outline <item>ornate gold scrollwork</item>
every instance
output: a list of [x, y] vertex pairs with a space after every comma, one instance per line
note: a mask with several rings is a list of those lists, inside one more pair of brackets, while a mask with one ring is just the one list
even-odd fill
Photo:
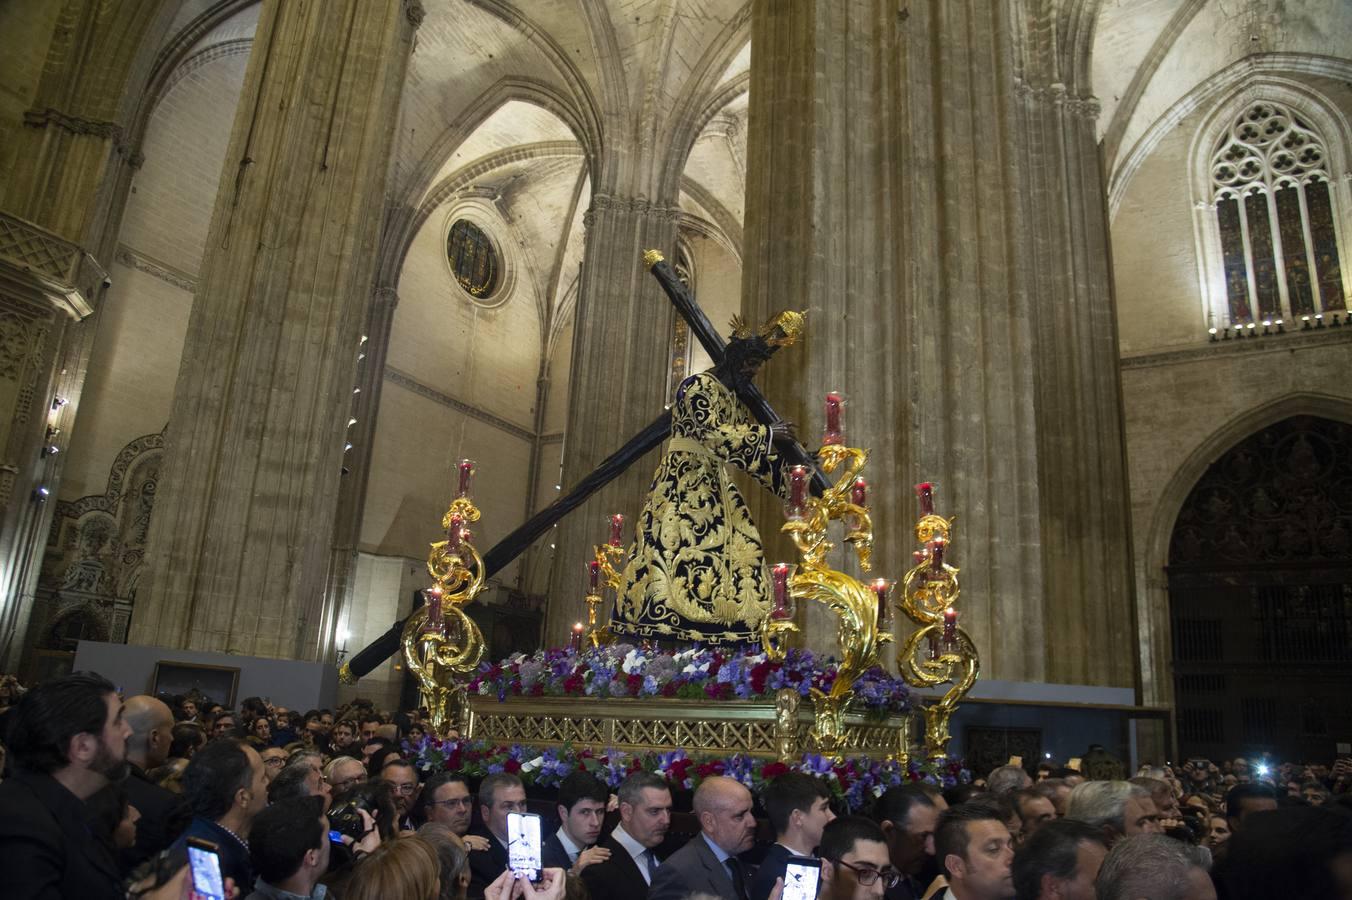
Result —
[[917, 523], [914, 530], [917, 542], [927, 549], [919, 555], [918, 563], [904, 577], [904, 593], [899, 609], [920, 626], [898, 651], [897, 662], [900, 674], [911, 686], [928, 688], [951, 682], [952, 686], [940, 699], [924, 709], [926, 724], [926, 752], [930, 759], [944, 759], [951, 736], [948, 727], [953, 712], [978, 679], [980, 663], [978, 651], [970, 636], [954, 622], [946, 626], [945, 614], [953, 610], [960, 594], [957, 576], [959, 569], [931, 556], [936, 541], [944, 548], [950, 543], [954, 520], [927, 513]]
[[[477, 669], [485, 650], [483, 635], [478, 627], [463, 610], [483, 589], [485, 577], [482, 557], [463, 533], [460, 539], [432, 542], [426, 566], [435, 584], [427, 593], [428, 602], [407, 619], [401, 635], [401, 644], [406, 663], [419, 685], [422, 702], [428, 709], [431, 729], [440, 736], [448, 736], [453, 728], [462, 733], [468, 733], [470, 712], [462, 680]], [[480, 512], [467, 497], [457, 497], [451, 504], [443, 518], [442, 527], [449, 529], [480, 520]]]
[[877, 632], [878, 606], [875, 594], [863, 583], [828, 566], [825, 559], [834, 545], [827, 539], [830, 521], [844, 518], [851, 526], [844, 540], [852, 546], [864, 572], [870, 572], [873, 532], [869, 509], [851, 502], [851, 487], [868, 460], [867, 450], [825, 444], [817, 453], [823, 469], [828, 475], [842, 468], [842, 474], [820, 498], [808, 498], [803, 518], [787, 521], [781, 530], [792, 538], [800, 557], [799, 567], [788, 583], [795, 599], [819, 601], [837, 614], [840, 660], [836, 676], [829, 693], [813, 688], [815, 720], [809, 736], [818, 751], [833, 755], [841, 748], [845, 732], [844, 713], [853, 693], [853, 684], [864, 672], [878, 663], [878, 646], [893, 640], [892, 634]]
[[625, 552], [624, 547], [607, 544], [596, 545], [594, 559], [600, 570], [600, 578], [601, 590], [590, 591], [585, 598], [587, 609], [586, 640], [592, 648], [598, 648], [614, 642], [615, 638], [608, 625], [602, 625], [599, 620], [599, 611], [603, 601], [602, 591], [606, 588], [615, 591], [619, 590], [621, 583], [621, 572], [615, 568], [616, 563], [622, 560]]

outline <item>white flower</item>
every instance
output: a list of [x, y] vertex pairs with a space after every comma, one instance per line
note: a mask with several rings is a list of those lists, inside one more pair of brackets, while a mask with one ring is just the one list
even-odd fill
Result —
[[539, 756], [521, 765], [521, 772], [528, 772], [533, 771], [538, 768], [543, 764], [543, 756]]
[[625, 674], [631, 674], [640, 673], [646, 662], [646, 657], [636, 648], [629, 651], [624, 658], [621, 666], [622, 670]]

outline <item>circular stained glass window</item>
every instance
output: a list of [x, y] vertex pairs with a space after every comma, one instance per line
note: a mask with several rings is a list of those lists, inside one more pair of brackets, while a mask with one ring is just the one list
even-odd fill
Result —
[[494, 293], [500, 283], [501, 263], [493, 243], [479, 227], [465, 219], [460, 219], [453, 224], [447, 237], [447, 257], [454, 276], [461, 287], [476, 299], [486, 299]]

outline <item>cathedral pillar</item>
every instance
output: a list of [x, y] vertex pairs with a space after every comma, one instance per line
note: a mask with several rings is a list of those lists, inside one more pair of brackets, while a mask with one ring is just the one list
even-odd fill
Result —
[[[584, 221], [587, 230], [581, 282], [577, 304], [562, 481], [564, 490], [577, 483], [630, 437], [663, 412], [675, 311], [641, 260], [644, 250], [656, 247], [669, 256], [676, 246], [676, 205], [600, 192], [594, 194]], [[626, 516], [625, 541], [630, 544], [659, 453], [655, 450], [642, 458], [556, 527], [544, 639], [545, 646], [565, 646], [572, 624], [583, 617], [584, 563], [592, 557], [592, 546], [607, 539], [605, 517], [618, 511]]]
[[34, 15], [50, 17], [50, 42], [40, 47], [6, 47], [15, 57], [37, 55], [43, 64], [11, 70], [40, 72], [35, 83], [7, 82], [10, 99], [28, 106], [0, 135], [0, 289], [0, 670], [15, 671], [27, 644], [34, 592], [59, 484], [64, 449], [76, 415], [107, 275], [99, 260], [111, 255], [114, 229], [110, 224], [114, 177], [130, 167], [121, 142], [130, 106], [122, 102], [147, 46], [168, 23], [174, 11], [161, 0], [131, 0], [116, 5], [87, 0], [70, 0]]
[[[1032, 30], [1021, 50], [1021, 74], [1014, 83], [1020, 124], [1016, 155], [1021, 213], [1021, 288], [1034, 314], [1033, 359], [1035, 368], [1044, 618], [1048, 629], [1047, 681], [1136, 686], [1136, 625], [1132, 576], [1130, 519], [1115, 303], [1112, 291], [1106, 196], [1094, 127], [1100, 106], [1093, 97], [1077, 94], [1073, 74], [1048, 69], [1056, 53], [1047, 29]], [[1167, 698], [1146, 691], [1139, 702], [1160, 703]]]
[[[870, 447], [878, 573], [896, 579], [908, 567], [917, 508], [911, 486], [922, 479], [937, 482], [940, 512], [959, 516], [952, 561], [962, 569], [961, 620], [981, 649], [983, 673], [992, 678], [1125, 685], [1132, 679], [1123, 625], [1129, 612], [1120, 416], [1107, 279], [1102, 189], [1083, 130], [1039, 132], [1017, 92], [1013, 5], [975, 0], [754, 0], [743, 304], [752, 319], [784, 306], [812, 309], [806, 344], [780, 353], [766, 373], [767, 395], [813, 446], [819, 438], [823, 394], [835, 388], [846, 393], [849, 444]], [[1028, 185], [1026, 171], [1051, 133], [1074, 159], [1039, 166], [1039, 186]], [[762, 505], [762, 532], [778, 524], [777, 504]], [[812, 609], [808, 632], [818, 633], [826, 618]]]
[[315, 660], [328, 641], [319, 631], [334, 624], [323, 610], [348, 421], [351, 413], [359, 343], [370, 295], [387, 172], [412, 35], [423, 13], [416, 0], [343, 0], [315, 5], [264, 0], [214, 211], [176, 389], [149, 553], [153, 578], [133, 613], [132, 642]]

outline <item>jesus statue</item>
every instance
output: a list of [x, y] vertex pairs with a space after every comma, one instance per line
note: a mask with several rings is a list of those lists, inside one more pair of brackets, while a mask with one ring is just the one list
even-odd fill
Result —
[[710, 643], [752, 642], [759, 639], [759, 626], [771, 608], [770, 583], [759, 534], [742, 496], [730, 478], [725, 463], [749, 473], [777, 495], [784, 496], [788, 480], [780, 448], [795, 440], [792, 424], [781, 421], [765, 426], [756, 421], [737, 395], [778, 347], [792, 344], [803, 331], [804, 315], [788, 310], [775, 316], [755, 335], [737, 318], [722, 361], [711, 370], [686, 378], [679, 387], [671, 412], [671, 436], [638, 523], [636, 540], [624, 570], [610, 629], [617, 635]]

